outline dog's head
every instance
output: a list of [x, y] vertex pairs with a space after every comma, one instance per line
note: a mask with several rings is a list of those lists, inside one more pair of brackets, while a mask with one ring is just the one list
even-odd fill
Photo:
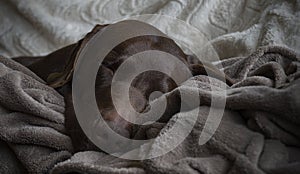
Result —
[[[111, 92], [112, 78], [121, 64], [132, 56], [138, 53], [150, 50], [156, 50], [171, 54], [183, 63], [191, 70], [193, 75], [203, 74], [203, 68], [202, 64], [184, 53], [181, 49], [172, 39], [165, 37], [150, 35], [145, 35], [132, 38], [125, 41], [115, 47], [105, 58], [100, 66], [96, 79], [95, 92], [97, 102], [99, 110], [103, 118], [114, 131], [126, 137], [132, 137], [132, 133], [131, 129], [133, 125], [125, 120], [120, 116], [123, 113], [118, 113], [113, 102]], [[36, 61], [28, 57], [23, 59], [17, 58], [21, 62], [31, 61], [27, 65], [30, 69], [46, 81], [51, 86], [57, 89], [65, 98], [66, 107], [65, 116], [66, 127], [73, 141], [76, 150], [88, 150], [97, 149], [87, 138], [81, 129], [77, 121], [73, 107], [71, 83], [72, 83], [72, 75], [76, 61], [80, 52], [95, 34], [104, 30], [107, 25], [98, 25], [81, 40], [78, 43], [68, 46], [43, 57], [39, 57]], [[130, 103], [136, 111], [141, 113], [146, 111], [149, 104], [149, 97], [152, 92], [159, 91], [163, 93], [167, 93], [177, 87], [176, 83], [167, 75], [161, 72], [155, 71], [147, 71], [137, 75], [130, 85], [129, 96]], [[116, 94], [117, 102], [122, 102], [118, 105], [122, 107], [123, 90]], [[217, 74], [220, 72], [217, 70], [213, 70]], [[127, 112], [125, 106], [122, 111]]]

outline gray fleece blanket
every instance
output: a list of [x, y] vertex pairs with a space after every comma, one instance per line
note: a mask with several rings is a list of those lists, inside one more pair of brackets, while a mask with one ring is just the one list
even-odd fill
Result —
[[[161, 135], [171, 129], [175, 120], [180, 121], [183, 125], [189, 123], [189, 115], [193, 114], [196, 109], [200, 110], [196, 123], [188, 137], [172, 151], [162, 156], [142, 161], [136, 161], [126, 160], [110, 156], [100, 151], [84, 151], [74, 154], [70, 137], [66, 133], [64, 122], [64, 98], [28, 69], [8, 58], [0, 57], [0, 157], [0, 173], [50, 173], [55, 174], [76, 172], [77, 173], [201, 173], [209, 174], [242, 173], [250, 174], [255, 173], [300, 173], [300, 66], [299, 57], [291, 50], [276, 46], [271, 46], [260, 48], [248, 57], [236, 57], [223, 60], [216, 65], [223, 65], [225, 74], [233, 79], [235, 85], [227, 86], [226, 103], [226, 109], [219, 127], [211, 139], [205, 145], [199, 145], [199, 138], [209, 112], [211, 96], [216, 94], [212, 93], [208, 83], [212, 81], [214, 86], [224, 85], [222, 81], [201, 75], [188, 79], [180, 88], [187, 85], [192, 92], [199, 92], [201, 99], [200, 106], [195, 106], [187, 111], [170, 115], [169, 123], [154, 124], [142, 127], [137, 132], [137, 137], [142, 138], [156, 137], [157, 141], [152, 145], [148, 153], [155, 153], [170, 142], [159, 139]], [[176, 89], [170, 93], [166, 97], [177, 95]]]

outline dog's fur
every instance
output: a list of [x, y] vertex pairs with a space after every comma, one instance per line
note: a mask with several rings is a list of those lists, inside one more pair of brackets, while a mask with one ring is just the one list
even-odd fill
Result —
[[[111, 96], [111, 89], [112, 77], [121, 64], [129, 57], [137, 53], [149, 50], [159, 50], [173, 55], [179, 59], [179, 60], [192, 70], [193, 75], [204, 74], [201, 64], [190, 65], [188, 62], [188, 57], [173, 40], [164, 37], [156, 36], [139, 36], [125, 41], [117, 46], [107, 55], [99, 69], [96, 80], [95, 92], [99, 110], [104, 119], [113, 130], [120, 134], [129, 138], [132, 137], [132, 124], [120, 117], [115, 108]], [[148, 105], [149, 95], [154, 91], [160, 91], [164, 93], [168, 92], [177, 87], [176, 83], [169, 77], [165, 74], [155, 71], [148, 71], [137, 76], [133, 81], [129, 90], [130, 102], [134, 109], [138, 112], [144, 112]], [[78, 44], [73, 44], [57, 51], [44, 57], [38, 57], [35, 62], [32, 57], [15, 58], [15, 60], [25, 65], [46, 81], [50, 74], [59, 71], [69, 62], [73, 62], [75, 61], [70, 61], [78, 50]], [[75, 151], [88, 150], [100, 150], [85, 136], [78, 123], [74, 111], [72, 97], [71, 81], [69, 81], [57, 89], [65, 98], [66, 107], [65, 114], [66, 119], [65, 121], [66, 127], [72, 139]], [[106, 26], [98, 26], [96, 32], [104, 28]], [[88, 37], [92, 37], [94, 35], [89, 32]], [[218, 74], [218, 71], [213, 71], [217, 74]], [[80, 40], [79, 44], [84, 41]]]
[[[127, 40], [116, 47], [106, 56], [98, 72], [95, 89], [96, 98], [100, 112], [111, 128], [118, 133], [129, 138], [131, 137], [131, 130], [132, 124], [131, 124], [119, 116], [113, 104], [111, 96], [111, 84], [113, 75], [121, 64], [129, 57], [137, 53], [148, 50], [158, 50], [170, 53], [179, 58], [184, 63], [188, 65], [185, 55], [181, 50], [171, 39], [155, 36], [142, 36]], [[176, 83], [168, 76], [160, 72], [152, 71], [148, 71], [137, 76], [132, 82], [129, 94], [131, 104], [137, 112], [143, 112], [148, 105], [149, 95], [154, 91], [160, 91], [163, 93], [169, 92], [176, 87]], [[95, 148], [88, 140], [79, 128], [74, 112], [73, 105], [71, 96], [66, 97], [66, 125], [76, 146], [76, 150], [91, 150]]]

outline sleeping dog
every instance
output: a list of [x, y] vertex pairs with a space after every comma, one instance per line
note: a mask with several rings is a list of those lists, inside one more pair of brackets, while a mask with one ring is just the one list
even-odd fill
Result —
[[[121, 64], [129, 57], [137, 53], [149, 50], [157, 50], [168, 53], [176, 57], [190, 69], [193, 75], [206, 74], [205, 69], [201, 63], [191, 56], [186, 55], [175, 42], [171, 39], [163, 37], [147, 35], [143, 36], [135, 37], [125, 41], [114, 48], [105, 58], [97, 73], [95, 89], [96, 98], [99, 110], [103, 118], [113, 130], [123, 136], [130, 138], [134, 135], [132, 129], [134, 125], [128, 122], [121, 117], [116, 110], [113, 104], [111, 94], [111, 89], [112, 77]], [[93, 30], [77, 43], [68, 46], [58, 50], [46, 56], [36, 57], [19, 57], [13, 59], [27, 67], [47, 82], [65, 97], [65, 102], [66, 106], [65, 113], [65, 125], [73, 143], [75, 151], [88, 150], [99, 150], [85, 135], [81, 129], [75, 115], [72, 99], [72, 91], [71, 87], [72, 81], [72, 73], [76, 62], [77, 54], [82, 47], [98, 32], [104, 29], [108, 25], [97, 25]], [[150, 94], [154, 91], [159, 91], [163, 93], [167, 93], [177, 87], [176, 83], [169, 77], [163, 73], [155, 71], [148, 71], [142, 73], [135, 78], [132, 83], [129, 91], [130, 103], [136, 111], [141, 113], [146, 111], [148, 107]], [[218, 69], [211, 68], [211, 73], [218, 77], [223, 75]], [[227, 79], [228, 85], [231, 79]]]

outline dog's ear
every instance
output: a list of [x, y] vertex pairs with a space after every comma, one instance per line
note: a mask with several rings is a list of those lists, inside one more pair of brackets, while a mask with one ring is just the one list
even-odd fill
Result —
[[68, 46], [64, 47], [45, 56], [32, 57], [24, 56], [11, 58], [14, 60], [20, 63], [28, 68], [37, 75], [45, 81], [47, 81], [48, 76], [53, 73], [57, 73], [63, 71], [71, 56], [75, 50], [76, 44], [73, 44]]
[[80, 51], [95, 34], [100, 31], [104, 29], [107, 25], [96, 25], [91, 32], [88, 33], [84, 38], [80, 40], [76, 43], [62, 48], [50, 54], [45, 56], [33, 57], [19, 57], [11, 58], [20, 63], [28, 68], [45, 81], [46, 81], [48, 85], [55, 88], [59, 88], [71, 81], [72, 76], [74, 69], [75, 64], [78, 58], [78, 54]]
[[60, 87], [71, 81], [73, 73], [79, 54], [81, 51], [92, 37], [98, 32], [104, 29], [107, 25], [96, 25], [91, 32], [90, 32], [82, 39], [75, 44], [74, 47], [73, 51], [71, 52], [69, 57], [64, 59], [67, 59], [67, 62], [63, 65], [65, 65], [63, 71], [50, 74], [49, 75], [47, 78], [47, 81], [48, 85], [53, 87], [56, 88]]

